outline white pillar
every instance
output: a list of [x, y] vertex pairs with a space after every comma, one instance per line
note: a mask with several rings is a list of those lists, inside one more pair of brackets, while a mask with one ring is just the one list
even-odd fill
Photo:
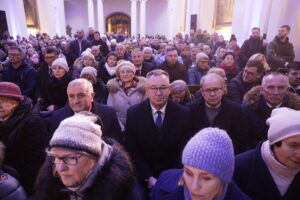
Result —
[[169, 23], [169, 33], [168, 38], [170, 39], [174, 39], [172, 38], [176, 35], [175, 34], [173, 30], [174, 24], [173, 25], [174, 21], [174, 11], [175, 13], [174, 4], [174, 0], [168, 0], [168, 7]]
[[103, 0], [97, 0], [97, 11], [98, 17], [97, 15], [98, 21], [98, 29], [101, 35], [102, 34], [106, 34], [105, 30], [104, 15], [103, 4]]
[[146, 33], [146, 1], [148, 0], [140, 0], [141, 4], [140, 2], [140, 33], [141, 37], [145, 37]]
[[131, 36], [136, 36], [137, 34], [137, 0], [130, 0], [131, 2]]
[[95, 27], [94, 16], [94, 4], [93, 0], [87, 0], [88, 14], [88, 23], [89, 27], [93, 27], [93, 28]]
[[186, 0], [186, 7], [185, 22], [185, 31], [188, 35], [190, 33], [190, 29], [191, 29], [190, 25], [191, 21], [191, 0]]

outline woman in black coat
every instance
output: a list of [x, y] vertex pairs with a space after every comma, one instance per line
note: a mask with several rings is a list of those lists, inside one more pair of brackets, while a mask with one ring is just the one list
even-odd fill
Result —
[[106, 83], [111, 79], [116, 78], [116, 73], [118, 57], [116, 53], [115, 52], [111, 52], [107, 54], [105, 62], [99, 69], [98, 72], [98, 77], [101, 78], [104, 82], [104, 84], [108, 84]]

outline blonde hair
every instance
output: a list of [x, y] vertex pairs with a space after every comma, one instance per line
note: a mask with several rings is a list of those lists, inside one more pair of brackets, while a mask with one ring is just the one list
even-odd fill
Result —
[[253, 60], [257, 60], [258, 57], [261, 56], [263, 57], [263, 62], [262, 63], [264, 67], [265, 71], [269, 71], [271, 69], [269, 65], [266, 60], [266, 58], [263, 54], [259, 53], [256, 53], [254, 54], [250, 57], [248, 61]]

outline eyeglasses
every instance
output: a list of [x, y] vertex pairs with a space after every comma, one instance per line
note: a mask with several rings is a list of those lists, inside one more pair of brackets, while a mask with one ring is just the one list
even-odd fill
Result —
[[62, 162], [67, 165], [77, 165], [78, 161], [78, 160], [82, 155], [83, 157], [83, 154], [79, 154], [75, 156], [67, 156], [59, 157], [52, 154], [50, 154], [48, 153], [49, 160], [54, 164], [60, 164]]
[[149, 88], [151, 92], [155, 93], [159, 91], [161, 92], [165, 92], [169, 87], [170, 86], [164, 86], [160, 87], [151, 87]]
[[207, 89], [202, 89], [203, 92], [209, 94], [211, 94], [211, 92], [216, 93], [222, 90], [224, 88], [209, 88]]

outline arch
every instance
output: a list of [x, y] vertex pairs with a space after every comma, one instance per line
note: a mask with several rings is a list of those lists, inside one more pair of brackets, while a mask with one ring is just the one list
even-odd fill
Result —
[[106, 17], [106, 28], [107, 32], [111, 33], [115, 33], [115, 34], [119, 33], [126, 34], [130, 34], [131, 32], [131, 20], [130, 16], [124, 13], [120, 12], [115, 12]]

